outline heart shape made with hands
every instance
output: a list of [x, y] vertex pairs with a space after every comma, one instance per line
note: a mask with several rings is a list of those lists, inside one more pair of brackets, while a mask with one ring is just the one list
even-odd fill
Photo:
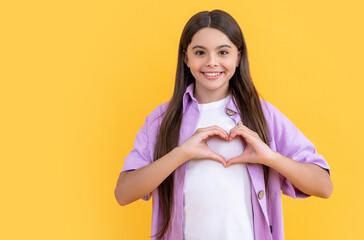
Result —
[[244, 140], [239, 136], [234, 137], [233, 139], [229, 141], [221, 138], [222, 137], [217, 136], [213, 136], [207, 140], [207, 144], [211, 151], [212, 151], [222, 156], [227, 161], [237, 156], [241, 155], [244, 151], [246, 144]]

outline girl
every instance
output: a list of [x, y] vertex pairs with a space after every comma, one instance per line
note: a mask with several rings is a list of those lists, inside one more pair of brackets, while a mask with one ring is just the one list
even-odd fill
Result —
[[171, 100], [159, 106], [146, 117], [145, 123], [137, 134], [134, 144], [134, 148], [127, 156], [115, 190], [115, 197], [120, 205], [126, 205], [140, 198], [147, 200], [153, 195], [152, 232], [152, 239], [201, 239], [205, 240], [220, 239], [228, 240], [235, 239], [275, 240], [284, 239], [281, 197], [281, 192], [295, 198], [304, 198], [310, 195], [327, 198], [331, 195], [333, 187], [330, 177], [330, 169], [322, 155], [317, 154], [315, 147], [279, 110], [269, 103], [259, 98], [250, 76], [246, 45], [240, 28], [235, 20], [226, 12], [219, 10], [198, 12], [187, 23], [182, 33], [179, 46], [177, 70], [174, 92]]

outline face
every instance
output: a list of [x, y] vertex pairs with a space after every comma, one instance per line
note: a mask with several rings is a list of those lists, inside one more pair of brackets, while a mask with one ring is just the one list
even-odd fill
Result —
[[190, 44], [187, 49], [187, 51], [184, 55], [184, 60], [195, 79], [195, 90], [194, 97], [201, 103], [205, 103], [222, 99], [227, 96], [228, 92], [229, 81], [235, 72], [236, 68], [240, 63], [241, 55], [237, 48], [224, 33], [217, 29], [213, 28], [202, 28], [193, 36]]

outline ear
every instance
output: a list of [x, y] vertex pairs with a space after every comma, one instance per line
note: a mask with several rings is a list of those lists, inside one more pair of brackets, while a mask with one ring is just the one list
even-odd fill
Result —
[[188, 67], [189, 67], [188, 60], [187, 52], [184, 50], [183, 51], [183, 55], [184, 61], [187, 66]]
[[238, 53], [236, 67], [238, 67], [241, 61], [241, 49]]

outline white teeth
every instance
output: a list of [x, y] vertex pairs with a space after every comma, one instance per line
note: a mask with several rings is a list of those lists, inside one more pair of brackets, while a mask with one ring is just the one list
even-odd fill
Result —
[[210, 76], [216, 76], [220, 74], [221, 73], [204, 73], [205, 75]]

